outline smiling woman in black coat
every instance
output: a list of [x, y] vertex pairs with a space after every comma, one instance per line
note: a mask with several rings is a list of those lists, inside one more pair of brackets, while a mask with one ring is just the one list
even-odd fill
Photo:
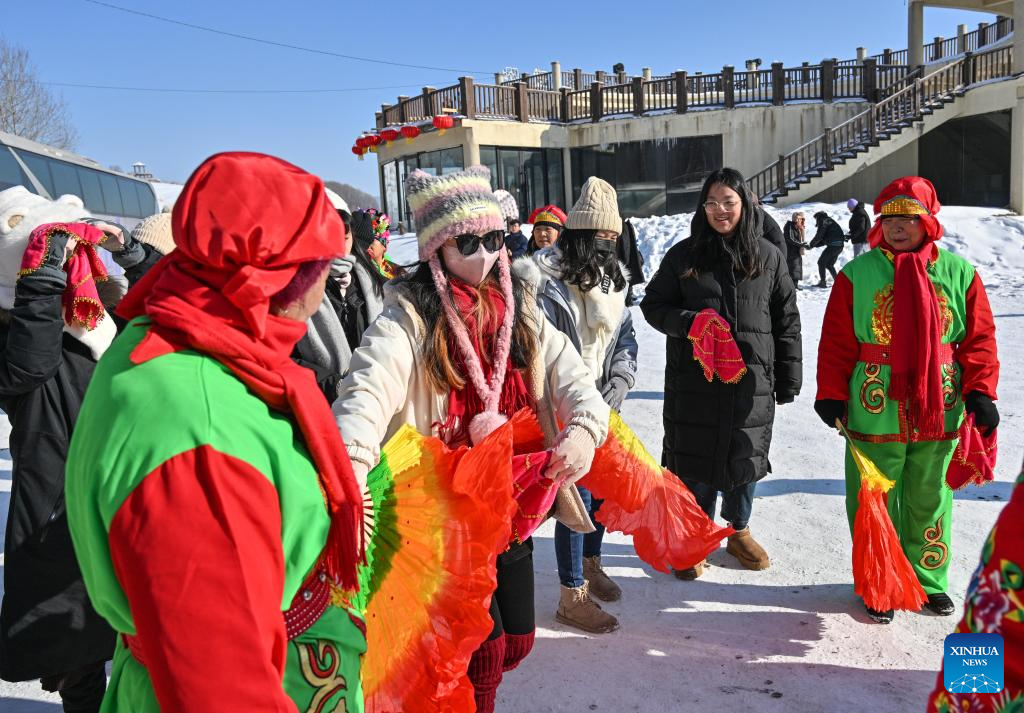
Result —
[[[710, 175], [704, 185], [688, 238], [670, 248], [649, 284], [640, 306], [647, 321], [666, 336], [663, 463], [690, 487], [702, 508], [713, 518], [718, 493], [723, 493], [722, 515], [738, 532], [729, 539], [728, 551], [749, 569], [764, 569], [770, 564], [766, 552], [750, 535], [748, 526], [756, 482], [769, 472], [768, 456], [776, 404], [791, 403], [801, 388], [802, 372], [800, 321], [793, 285], [781, 253], [761, 236], [760, 218], [741, 174], [727, 167]], [[694, 356], [688, 334], [697, 313], [710, 307], [727, 321], [748, 370], [738, 383], [708, 382]], [[703, 565], [676, 574], [685, 580], [701, 576]]]

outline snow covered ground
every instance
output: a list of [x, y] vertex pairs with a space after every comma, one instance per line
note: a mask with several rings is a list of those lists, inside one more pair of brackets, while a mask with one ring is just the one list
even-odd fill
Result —
[[[772, 568], [761, 572], [743, 571], [723, 549], [711, 555], [712, 567], [702, 579], [685, 583], [650, 569], [637, 558], [627, 537], [608, 535], [603, 560], [624, 591], [623, 601], [606, 606], [621, 620], [621, 630], [604, 636], [586, 635], [558, 624], [553, 617], [559, 594], [550, 523], [535, 536], [538, 638], [533, 654], [499, 688], [498, 710], [516, 713], [555, 711], [717, 711], [826, 713], [854, 710], [900, 713], [922, 710], [941, 661], [942, 641], [957, 619], [901, 613], [890, 627], [870, 623], [851, 587], [849, 536], [844, 515], [842, 441], [813, 414], [815, 357], [828, 290], [809, 287], [819, 250], [806, 255], [804, 289], [798, 295], [804, 330], [804, 391], [794, 404], [779, 408], [772, 451], [773, 474], [759, 484], [751, 528], [772, 557]], [[966, 256], [981, 269], [996, 317], [1002, 365], [999, 406], [1003, 417], [997, 482], [955, 495], [950, 594], [960, 605], [983, 540], [1007, 498], [1024, 453], [1024, 251], [1024, 218], [978, 208], [945, 208], [940, 216], [948, 232], [942, 246]], [[647, 326], [638, 310], [633, 311], [641, 351], [639, 381], [623, 408], [623, 415], [657, 457], [660, 453], [665, 338]], [[689, 215], [636, 220], [649, 271], [655, 269], [668, 246], [688, 235]], [[55, 713], [60, 709], [33, 684], [1, 684], [0, 709], [3, 713]], [[415, 237], [395, 237], [389, 252], [401, 263], [415, 260]], [[821, 208], [847, 225], [846, 206], [816, 204], [800, 207], [808, 217]], [[10, 483], [9, 460], [0, 462], [0, 511], [5, 512]], [[768, 209], [782, 225], [789, 214]]]

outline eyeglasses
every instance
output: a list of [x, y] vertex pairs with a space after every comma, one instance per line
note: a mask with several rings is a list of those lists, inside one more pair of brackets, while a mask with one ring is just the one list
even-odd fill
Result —
[[919, 220], [919, 216], [885, 216], [881, 219], [883, 224], [902, 228], [916, 224]]
[[739, 201], [728, 201], [724, 202], [710, 201], [705, 201], [703, 207], [710, 212], [715, 212], [721, 210], [731, 212], [741, 205]]
[[457, 236], [453, 238], [457, 246], [460, 253], [465, 256], [469, 256], [475, 254], [482, 243], [486, 251], [492, 253], [498, 251], [504, 244], [504, 231], [499, 230], [489, 232], [482, 236], [471, 234], [465, 234]]

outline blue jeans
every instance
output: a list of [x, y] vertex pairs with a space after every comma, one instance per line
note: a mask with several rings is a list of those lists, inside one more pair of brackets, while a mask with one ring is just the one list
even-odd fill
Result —
[[581, 486], [577, 486], [583, 501], [596, 528], [595, 532], [584, 534], [573, 531], [561, 523], [556, 523], [554, 540], [559, 579], [563, 586], [573, 588], [582, 587], [585, 581], [583, 574], [583, 557], [600, 556], [605, 527], [596, 520], [595, 515], [603, 501], [593, 498], [589, 490]]
[[[726, 521], [737, 531], [746, 528], [749, 522], [756, 485], [756, 480], [746, 485], [738, 487], [730, 491], [722, 492], [721, 516]], [[682, 478], [683, 482], [693, 493], [698, 504], [711, 520], [715, 518], [716, 503], [719, 492], [713, 486], [697, 481]]]

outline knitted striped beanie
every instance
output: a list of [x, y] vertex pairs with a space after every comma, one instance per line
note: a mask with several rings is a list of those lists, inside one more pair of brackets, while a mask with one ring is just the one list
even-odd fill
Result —
[[417, 229], [420, 259], [425, 261], [438, 251], [446, 240], [464, 234], [478, 234], [504, 229], [504, 221], [501, 209], [491, 190], [489, 169], [482, 166], [474, 166], [460, 172], [437, 176], [433, 176], [417, 169], [406, 177], [406, 197], [413, 214]]

